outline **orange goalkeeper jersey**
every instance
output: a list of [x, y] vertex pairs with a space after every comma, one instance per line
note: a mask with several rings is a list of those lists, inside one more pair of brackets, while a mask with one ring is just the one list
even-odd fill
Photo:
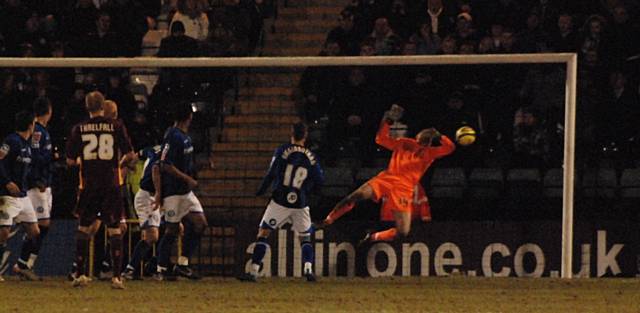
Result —
[[432, 146], [428, 147], [420, 145], [416, 139], [408, 138], [403, 138], [395, 139], [390, 136], [390, 124], [383, 122], [376, 136], [376, 143], [394, 152], [393, 153], [386, 172], [388, 174], [401, 177], [403, 186], [397, 186], [413, 189], [434, 160], [452, 153], [455, 149], [455, 144], [447, 137], [442, 135], [440, 141], [442, 145], [434, 147]]

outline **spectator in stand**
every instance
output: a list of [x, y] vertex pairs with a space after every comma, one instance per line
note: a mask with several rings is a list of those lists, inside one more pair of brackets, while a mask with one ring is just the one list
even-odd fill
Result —
[[[229, 35], [230, 43], [227, 54], [234, 56], [246, 56], [249, 52], [249, 38], [251, 31], [252, 23], [249, 11], [243, 6], [241, 6], [239, 0], [224, 0], [224, 6], [215, 10], [212, 15], [212, 24], [216, 30], [220, 28]], [[210, 41], [215, 40], [215, 38], [211, 38]]]
[[24, 30], [23, 26], [29, 18], [31, 14], [21, 0], [7, 0], [6, 2], [0, 5], [0, 34], [2, 35], [4, 43], [5, 43], [8, 55], [13, 56], [19, 55], [19, 45], [23, 43], [24, 35]]
[[184, 25], [181, 21], [176, 21], [171, 24], [170, 35], [162, 39], [157, 56], [160, 57], [193, 57], [199, 55], [198, 50], [198, 44], [195, 39], [186, 35]]
[[[304, 72], [300, 80], [301, 101], [304, 108], [304, 116], [307, 121], [314, 121], [326, 116], [330, 107], [334, 100], [335, 96], [334, 92], [340, 85], [344, 83], [344, 69], [333, 67], [308, 67]], [[338, 43], [334, 41], [327, 41], [324, 47], [319, 56], [337, 56], [341, 54], [340, 47]]]
[[123, 49], [123, 56], [129, 57], [140, 56], [142, 48], [142, 40], [147, 31], [155, 26], [155, 22], [154, 17], [160, 14], [153, 9], [155, 3], [160, 1], [155, 0], [147, 1], [144, 3], [139, 0], [111, 0], [102, 8], [108, 12], [112, 19], [112, 28], [121, 38]]
[[207, 16], [204, 12], [205, 9], [201, 1], [193, 0], [178, 0], [177, 7], [177, 11], [171, 20], [171, 24], [179, 21], [183, 23], [186, 35], [200, 41], [204, 41], [207, 39], [209, 30], [209, 20]]
[[393, 29], [400, 38], [404, 39], [408, 39], [414, 29], [414, 25], [413, 21], [409, 15], [406, 4], [404, 0], [394, 0], [392, 4], [391, 9], [388, 15], [389, 26]]
[[639, 21], [631, 21], [627, 8], [623, 5], [618, 5], [613, 9], [611, 26], [609, 31], [611, 44], [607, 52], [612, 60], [610, 63], [614, 66], [622, 66], [624, 61], [629, 57], [640, 53], [640, 26]]
[[77, 124], [86, 119], [88, 119], [88, 114], [85, 107], [85, 98], [86, 92], [84, 87], [82, 84], [76, 83], [73, 88], [74, 90], [72, 96], [67, 103], [66, 107], [62, 115], [65, 132], [64, 131], [64, 136], [69, 136], [72, 128]]
[[118, 34], [111, 28], [111, 15], [106, 11], [100, 11], [95, 22], [95, 31], [89, 33], [83, 41], [82, 55], [86, 57], [116, 57], [123, 56], [126, 54], [120, 34]]
[[360, 48], [359, 55], [362, 56], [374, 56], [376, 52], [375, 47], [375, 41], [371, 38], [367, 38], [360, 44]]
[[[15, 81], [15, 74], [10, 70], [5, 69], [0, 71], [0, 112], [1, 116], [15, 116], [15, 114], [25, 108], [21, 98], [21, 96]], [[0, 124], [0, 136], [5, 136], [14, 130], [13, 123], [13, 119], [8, 118]]]
[[444, 7], [442, 0], [428, 0], [426, 9], [418, 14], [418, 19], [426, 22], [431, 25], [432, 32], [436, 33], [442, 38], [448, 34], [451, 30], [455, 22], [455, 16], [449, 9]]
[[606, 138], [601, 138], [601, 142], [616, 142], [620, 145], [626, 143], [627, 139], [637, 135], [637, 122], [640, 117], [640, 99], [637, 90], [629, 88], [626, 75], [620, 71], [613, 71], [609, 77], [609, 86], [607, 94], [607, 99], [600, 104], [597, 116], [599, 116], [600, 124], [598, 128], [603, 130], [601, 134]]
[[137, 110], [137, 106], [134, 95], [127, 87], [128, 76], [123, 75], [123, 72], [119, 70], [112, 70], [107, 73], [107, 79], [105, 93], [105, 98], [113, 101], [118, 104], [118, 116], [125, 124], [125, 126], [130, 127], [133, 123], [134, 115]]
[[515, 112], [513, 131], [513, 151], [511, 167], [532, 168], [546, 169], [550, 149], [548, 135], [544, 127], [540, 121], [536, 111], [530, 107], [522, 107]]
[[148, 115], [146, 111], [136, 111], [133, 120], [128, 129], [134, 150], [139, 150], [158, 144], [158, 140], [161, 138], [156, 125], [150, 124]]
[[358, 55], [359, 49], [358, 44], [360, 41], [359, 34], [355, 31], [354, 24], [354, 17], [352, 11], [345, 9], [340, 14], [338, 19], [339, 25], [331, 30], [328, 34], [325, 42], [336, 42], [340, 47], [340, 49], [345, 55], [352, 56]]
[[250, 27], [248, 33], [248, 48], [247, 50], [248, 54], [253, 54], [260, 43], [261, 43], [263, 36], [264, 19], [267, 17], [267, 11], [266, 4], [264, 0], [249, 0], [242, 4], [248, 13], [249, 18], [250, 22]]
[[578, 34], [574, 31], [573, 18], [570, 14], [566, 13], [562, 13], [558, 18], [557, 25], [557, 31], [551, 38], [550, 44], [553, 51], [558, 52], [574, 52], [577, 50], [578, 42]]
[[460, 44], [459, 53], [460, 54], [475, 54], [475, 43], [471, 41], [465, 41]]
[[514, 37], [513, 32], [509, 30], [503, 32], [501, 38], [501, 48], [500, 52], [503, 53], [515, 53], [519, 52], [515, 47], [514, 45], [516, 41]]
[[393, 54], [397, 44], [399, 43], [400, 39], [393, 31], [389, 25], [388, 20], [383, 17], [376, 19], [374, 29], [370, 36], [374, 43], [375, 55], [391, 55]]
[[604, 46], [604, 37], [605, 19], [601, 16], [597, 15], [593, 15], [588, 18], [583, 27], [581, 37], [579, 41], [580, 52], [584, 54], [585, 53], [590, 50], [598, 51], [598, 55], [602, 55]]
[[460, 41], [473, 41], [477, 40], [477, 33], [472, 24], [472, 17], [468, 12], [463, 12], [458, 15], [456, 22], [456, 30], [455, 34], [456, 38]]
[[549, 50], [547, 45], [549, 40], [545, 32], [540, 23], [540, 19], [539, 15], [536, 11], [532, 11], [526, 18], [526, 28], [517, 34], [517, 41], [519, 45], [518, 51], [525, 53], [530, 53], [545, 52]]
[[493, 37], [487, 36], [482, 38], [478, 44], [478, 48], [477, 49], [478, 54], [488, 54], [495, 53]]
[[538, 23], [543, 32], [549, 33], [553, 31], [555, 28], [559, 13], [559, 11], [556, 4], [557, 2], [546, 0], [537, 0], [532, 6], [528, 8], [528, 12], [535, 12], [535, 14], [538, 19]]
[[49, 50], [50, 46], [49, 43], [50, 39], [47, 33], [45, 33], [41, 24], [41, 18], [38, 14], [34, 12], [27, 20], [24, 28], [25, 32], [22, 39], [23, 43], [29, 43], [33, 47], [35, 55], [41, 57], [48, 56], [50, 52]]
[[375, 133], [375, 128], [374, 124], [378, 122], [375, 87], [368, 81], [365, 72], [362, 68], [355, 68], [350, 70], [346, 79], [334, 92], [336, 93], [334, 102], [329, 112], [328, 138], [340, 138], [345, 141], [336, 143], [348, 154], [356, 154], [351, 156], [363, 157], [362, 153], [366, 151], [370, 146], [369, 142], [367, 138]]
[[452, 36], [448, 36], [443, 39], [440, 49], [441, 48], [438, 54], [445, 54], [443, 55], [452, 54], [457, 54], [458, 48], [456, 39]]
[[419, 55], [434, 55], [439, 51], [441, 43], [441, 37], [436, 33], [432, 32], [431, 24], [427, 23], [422, 23], [418, 32], [411, 36], [410, 40], [416, 44], [416, 53]]
[[495, 22], [491, 25], [490, 36], [492, 38], [493, 44], [493, 51], [500, 51], [502, 48], [502, 43], [504, 31], [504, 27], [502, 23]]
[[80, 55], [82, 56], [87, 44], [86, 40], [89, 33], [96, 33], [96, 21], [98, 17], [98, 10], [91, 0], [77, 0], [76, 4], [69, 12], [65, 13], [62, 19], [62, 24], [61, 33], [63, 36], [63, 40], [69, 42], [73, 54], [77, 56]]
[[[477, 131], [479, 137], [481, 129], [478, 124], [478, 120], [482, 120], [479, 112], [471, 107], [461, 91], [454, 91], [446, 98], [443, 106], [441, 103], [434, 113], [437, 117], [433, 126], [443, 134], [451, 138], [455, 138], [455, 134], [458, 128], [465, 125], [469, 125]], [[475, 144], [467, 147], [459, 147], [463, 152], [452, 155], [450, 160], [443, 160], [442, 166], [452, 166], [469, 168], [482, 162], [480, 153], [479, 144]]]

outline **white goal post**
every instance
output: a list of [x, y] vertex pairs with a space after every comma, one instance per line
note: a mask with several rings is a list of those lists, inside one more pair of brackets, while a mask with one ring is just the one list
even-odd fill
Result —
[[140, 68], [149, 67], [153, 68], [162, 67], [183, 68], [192, 67], [296, 67], [319, 66], [349, 66], [442, 65], [503, 64], [532, 63], [566, 63], [565, 106], [564, 147], [562, 243], [561, 266], [561, 278], [572, 278], [573, 231], [574, 169], [576, 96], [577, 73], [577, 55], [573, 53], [549, 53], [547, 54], [506, 54], [484, 55], [449, 55], [427, 56], [387, 56], [365, 57], [253, 57], [231, 58], [154, 58], [150, 57], [132, 58], [0, 58], [0, 68], [19, 67], [42, 68], [73, 67], [89, 67], [93, 68], [102, 67]]

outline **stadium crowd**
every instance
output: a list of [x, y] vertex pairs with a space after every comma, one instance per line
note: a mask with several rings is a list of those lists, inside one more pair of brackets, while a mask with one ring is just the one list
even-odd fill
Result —
[[[638, 156], [636, 140], [638, 133], [634, 123], [640, 116], [640, 98], [638, 92], [638, 55], [640, 51], [639, 1], [550, 1], [546, 0], [512, 1], [437, 0], [419, 1], [391, 0], [382, 1], [354, 0], [338, 15], [339, 25], [327, 34], [321, 56], [417, 55], [575, 52], [579, 55], [577, 130], [580, 166], [599, 166], [602, 160], [614, 160], [614, 166], [631, 166]], [[562, 157], [565, 69], [559, 65], [484, 65], [375, 68], [308, 68], [301, 79], [299, 102], [307, 119], [326, 126], [326, 138], [348, 137], [335, 149], [320, 138], [319, 146], [328, 158], [368, 156], [378, 148], [372, 144], [379, 117], [394, 102], [413, 112], [393, 128], [402, 133], [434, 126], [451, 137], [461, 125], [470, 125], [479, 131], [478, 144], [466, 149], [464, 159], [453, 156], [448, 164], [456, 166], [537, 167], [542, 168], [559, 167]]]
[[[133, 57], [142, 55], [143, 38], [147, 32], [162, 29], [160, 18], [164, 20], [170, 33], [160, 44], [157, 57], [244, 56], [254, 53], [261, 39], [263, 19], [268, 11], [263, 1], [227, 0], [223, 1], [181, 0], [165, 2], [158, 0], [126, 0], [34, 1], [9, 0], [0, 2], [0, 57]], [[216, 71], [163, 71], [155, 87], [143, 101], [136, 101], [130, 89], [129, 70], [113, 70], [83, 69], [77, 72], [72, 69], [2, 69], [0, 73], [0, 106], [3, 116], [11, 116], [30, 105], [37, 96], [46, 96], [52, 100], [55, 114], [51, 125], [53, 137], [62, 140], [67, 136], [70, 127], [84, 118], [83, 98], [85, 93], [95, 90], [100, 90], [119, 104], [122, 118], [136, 140], [136, 148], [148, 146], [150, 138], [158, 137], [149, 133], [150, 125], [158, 125], [152, 132], [156, 132], [168, 124], [167, 116], [157, 116], [156, 112], [163, 112], [170, 101], [221, 101], [222, 92], [231, 87], [229, 76], [235, 73]], [[14, 128], [11, 122], [1, 124], [0, 135], [4, 136]]]
[[[144, 55], [143, 36], [154, 31], [167, 31], [167, 35], [157, 46], [157, 57], [242, 56], [253, 54], [260, 44], [263, 22], [269, 11], [268, 1], [240, 0], [211, 1], [203, 0], [115, 0], [39, 1], [7, 0], [0, 2], [0, 57], [134, 57]], [[14, 130], [13, 116], [22, 110], [30, 109], [36, 98], [44, 96], [52, 101], [53, 117], [48, 127], [52, 137], [54, 149], [61, 155], [71, 127], [88, 117], [85, 107], [85, 95], [97, 90], [118, 104], [119, 115], [129, 131], [136, 151], [158, 143], [162, 131], [171, 125], [169, 105], [185, 101], [204, 103], [194, 118], [194, 126], [207, 126], [215, 120], [211, 115], [219, 113], [224, 92], [233, 86], [235, 72], [217, 69], [207, 70], [161, 70], [152, 91], [133, 79], [131, 69], [61, 68], [0, 68], [0, 114], [6, 118], [0, 126], [0, 134], [3, 138]], [[54, 183], [60, 186], [53, 191], [60, 197], [53, 197], [65, 207], [73, 201], [72, 190], [77, 183], [75, 174], [56, 176]], [[197, 149], [210, 146], [198, 143]], [[58, 211], [65, 216], [71, 213]]]

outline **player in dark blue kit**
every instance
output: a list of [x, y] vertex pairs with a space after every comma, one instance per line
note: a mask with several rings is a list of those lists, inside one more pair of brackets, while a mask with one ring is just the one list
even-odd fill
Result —
[[146, 159], [143, 169], [143, 175], [140, 181], [140, 187], [134, 198], [134, 205], [142, 231], [141, 240], [136, 244], [133, 254], [122, 276], [127, 279], [133, 279], [135, 273], [143, 259], [158, 240], [161, 215], [158, 205], [154, 202], [154, 196], [156, 188], [154, 184], [160, 184], [158, 162], [160, 158], [161, 146], [158, 145], [141, 151], [140, 160]]
[[[161, 175], [161, 182], [155, 190], [155, 202], [160, 203], [165, 215], [166, 229], [164, 234], [158, 245], [158, 271], [154, 278], [160, 280], [172, 278], [174, 274], [192, 279], [200, 278], [189, 268], [189, 260], [199, 245], [202, 234], [207, 225], [207, 221], [201, 204], [193, 192], [197, 185], [197, 181], [193, 178], [195, 173], [194, 162], [194, 150], [191, 139], [187, 133], [192, 120], [192, 110], [190, 104], [186, 103], [176, 105], [174, 113], [174, 125], [167, 130], [163, 142], [161, 155], [158, 164]], [[169, 270], [171, 249], [178, 236], [181, 222], [184, 224], [183, 253], [178, 259], [178, 263], [173, 272]]]
[[49, 230], [52, 202], [52, 194], [51, 189], [53, 154], [51, 138], [46, 127], [52, 115], [52, 106], [50, 100], [45, 97], [38, 97], [34, 103], [34, 110], [36, 121], [35, 128], [30, 140], [32, 157], [32, 165], [28, 177], [28, 188], [27, 195], [31, 202], [35, 210], [38, 221], [40, 232], [39, 238], [29, 240], [22, 245], [30, 249], [23, 249], [21, 255], [13, 269], [17, 273], [22, 276], [31, 280], [37, 279], [31, 270], [37, 258], [40, 247]]
[[297, 123], [292, 126], [291, 143], [283, 145], [276, 149], [268, 173], [264, 179], [257, 193], [258, 196], [264, 194], [271, 185], [273, 189], [272, 196], [259, 226], [257, 241], [253, 253], [251, 270], [238, 278], [243, 281], [255, 282], [268, 246], [267, 239], [271, 232], [288, 222], [292, 222], [292, 229], [298, 233], [302, 249], [302, 256], [304, 264], [303, 274], [308, 281], [316, 281], [313, 271], [314, 255], [311, 240], [312, 226], [308, 204], [308, 195], [312, 190], [321, 186], [324, 181], [324, 174], [316, 157], [311, 151], [304, 147], [307, 135], [306, 126], [302, 123]]
[[[23, 254], [37, 253], [36, 249], [40, 245], [36, 242], [40, 233], [36, 214], [31, 202], [27, 196], [27, 182], [32, 160], [30, 138], [34, 130], [34, 117], [31, 113], [21, 112], [16, 115], [16, 132], [7, 136], [0, 148], [0, 257], [4, 254], [11, 227], [14, 222], [21, 224], [27, 235], [27, 239], [22, 246]], [[28, 269], [21, 272], [21, 277], [27, 279], [38, 278]], [[4, 280], [0, 276], [0, 281]]]

